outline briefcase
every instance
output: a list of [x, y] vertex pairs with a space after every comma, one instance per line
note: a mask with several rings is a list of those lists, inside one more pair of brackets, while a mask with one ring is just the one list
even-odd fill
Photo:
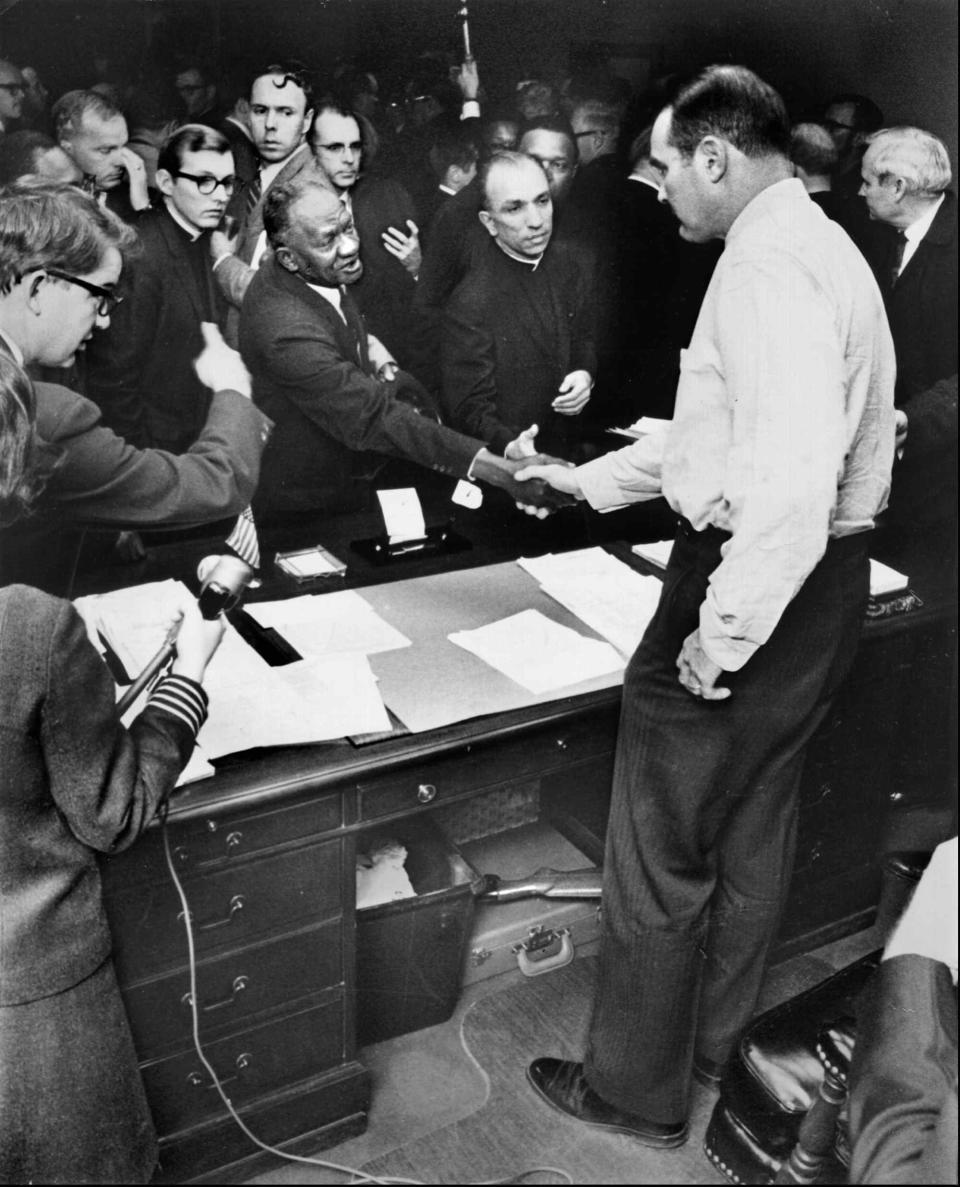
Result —
[[[596, 953], [599, 939], [599, 899], [528, 898], [504, 903], [476, 901], [462, 974], [463, 986], [518, 970], [528, 977], [544, 975], [571, 962], [577, 957]], [[478, 874], [498, 875], [502, 880], [522, 879], [545, 866], [558, 870], [581, 870], [591, 864], [586, 856], [547, 823], [535, 822], [458, 845], [465, 859]]]

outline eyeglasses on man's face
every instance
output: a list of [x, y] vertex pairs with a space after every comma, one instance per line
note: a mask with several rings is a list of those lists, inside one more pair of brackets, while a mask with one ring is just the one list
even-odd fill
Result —
[[186, 178], [195, 184], [200, 194], [205, 195], [212, 195], [219, 186], [223, 188], [225, 196], [229, 197], [235, 192], [237, 185], [237, 179], [234, 174], [221, 179], [210, 175], [196, 175], [187, 172], [177, 171], [174, 176]]
[[85, 290], [90, 294], [98, 298], [97, 313], [99, 317], [109, 317], [121, 302], [123, 298], [112, 290], [103, 287], [66, 273], [50, 268], [44, 269], [48, 275], [75, 285]]

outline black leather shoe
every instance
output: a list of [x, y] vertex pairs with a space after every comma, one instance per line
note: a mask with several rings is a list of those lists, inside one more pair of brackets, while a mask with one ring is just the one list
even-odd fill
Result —
[[590, 1088], [584, 1076], [582, 1064], [548, 1057], [534, 1060], [527, 1069], [527, 1077], [534, 1089], [551, 1106], [571, 1117], [595, 1128], [614, 1133], [626, 1134], [651, 1147], [664, 1149], [680, 1146], [686, 1141], [688, 1133], [686, 1121], [673, 1124], [664, 1124], [648, 1120], [638, 1115], [621, 1111], [604, 1100]]

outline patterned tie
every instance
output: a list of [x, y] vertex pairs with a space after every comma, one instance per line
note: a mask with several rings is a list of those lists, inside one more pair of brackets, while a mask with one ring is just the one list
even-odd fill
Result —
[[242, 511], [226, 541], [226, 545], [232, 549], [238, 556], [255, 570], [259, 571], [261, 560], [257, 533], [251, 508], [248, 506]]
[[901, 229], [897, 233], [890, 261], [890, 275], [889, 277], [891, 289], [895, 287], [900, 275], [904, 253], [907, 243], [906, 233]]
[[252, 212], [260, 200], [262, 193], [262, 184], [259, 170], [251, 180], [248, 185], [244, 197], [244, 220], [248, 221]]

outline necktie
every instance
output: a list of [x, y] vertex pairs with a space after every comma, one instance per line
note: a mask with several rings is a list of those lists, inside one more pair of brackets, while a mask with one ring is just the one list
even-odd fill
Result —
[[897, 233], [891, 256], [890, 267], [890, 274], [889, 279], [891, 288], [895, 287], [900, 275], [901, 268], [907, 242], [906, 233], [901, 229]]
[[248, 185], [245, 193], [244, 212], [245, 220], [249, 220], [249, 216], [260, 200], [262, 193], [262, 184], [259, 170], [251, 180]]
[[258, 537], [252, 512], [248, 505], [240, 514], [225, 544], [232, 549], [238, 556], [255, 570], [259, 570], [261, 561]]

